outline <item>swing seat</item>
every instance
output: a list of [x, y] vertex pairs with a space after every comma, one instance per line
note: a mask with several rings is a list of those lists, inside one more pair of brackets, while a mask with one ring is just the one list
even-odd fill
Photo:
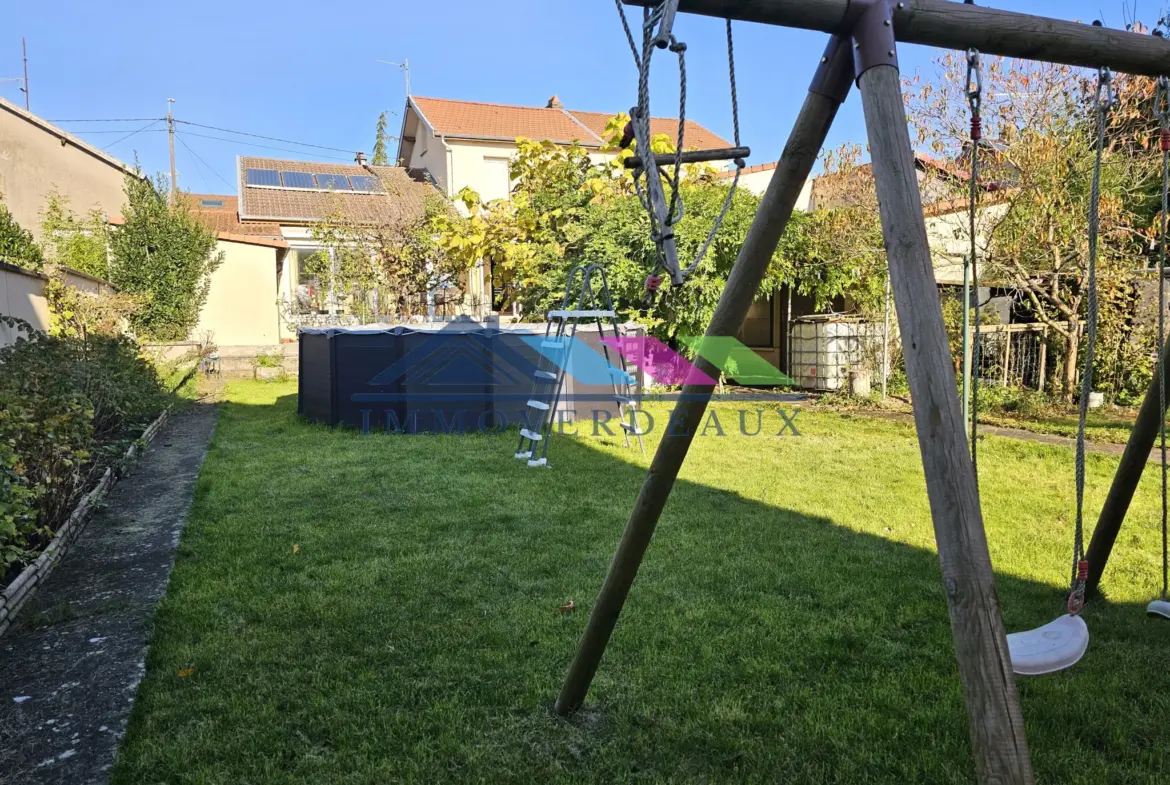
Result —
[[1152, 600], [1147, 607], [1147, 613], [1151, 615], [1155, 615], [1170, 619], [1170, 602], [1163, 600]]
[[1082, 658], [1087, 648], [1089, 637], [1087, 625], [1080, 616], [1064, 615], [1049, 623], [1033, 630], [1009, 634], [1007, 638], [1013, 670], [1018, 675], [1043, 675], [1071, 667]]

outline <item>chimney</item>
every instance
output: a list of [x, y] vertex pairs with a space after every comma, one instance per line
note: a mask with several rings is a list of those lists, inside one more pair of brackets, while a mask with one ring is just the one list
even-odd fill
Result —
[[558, 96], [554, 94], [547, 102], [546, 108], [555, 109], [563, 109], [564, 105], [560, 101]]
[[355, 153], [355, 162], [357, 165], [364, 166], [365, 164], [365, 153], [360, 151]]

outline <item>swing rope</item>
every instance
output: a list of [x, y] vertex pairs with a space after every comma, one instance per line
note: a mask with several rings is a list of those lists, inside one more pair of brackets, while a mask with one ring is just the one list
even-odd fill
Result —
[[[1170, 213], [1170, 77], [1162, 76], [1156, 81], [1155, 106], [1160, 123], [1160, 144], [1162, 155], [1162, 205], [1160, 235], [1160, 256], [1158, 268], [1159, 287], [1158, 344], [1160, 353], [1166, 340], [1165, 314], [1167, 305], [1165, 279], [1167, 271], [1168, 217]], [[1168, 550], [1168, 489], [1167, 434], [1165, 412], [1167, 403], [1166, 384], [1164, 365], [1158, 357], [1159, 410], [1160, 416], [1161, 489], [1162, 579], [1162, 601], [1168, 601], [1168, 584], [1170, 580], [1170, 554]]]
[[[684, 218], [685, 208], [681, 193], [681, 154], [684, 150], [687, 94], [686, 44], [677, 40], [671, 31], [678, 0], [666, 0], [653, 9], [646, 7], [643, 13], [641, 52], [626, 17], [622, 0], [615, 0], [621, 23], [639, 73], [637, 105], [631, 115], [632, 136], [637, 141], [639, 154], [643, 156], [643, 167], [634, 173], [635, 189], [640, 202], [649, 216], [652, 238], [655, 244], [655, 264], [645, 283], [647, 299], [651, 299], [661, 284], [660, 270], [669, 269], [664, 244], [667, 239], [673, 239], [673, 228]], [[680, 91], [677, 134], [670, 175], [660, 172], [651, 148], [651, 117], [649, 103], [649, 81], [651, 58], [655, 48], [667, 48], [678, 56]], [[692, 274], [705, 257], [730, 209], [745, 162], [736, 157], [734, 177], [711, 229], [699, 249], [692, 263], [681, 271], [684, 276]], [[725, 19], [734, 141], [735, 148], [741, 145], [732, 25], [730, 19]], [[640, 175], [664, 177], [670, 189], [670, 197], [663, 221], [659, 218]]]
[[1076, 478], [1076, 510], [1074, 548], [1068, 605], [1069, 615], [1077, 615], [1084, 607], [1085, 581], [1088, 576], [1088, 563], [1085, 557], [1083, 516], [1085, 481], [1086, 424], [1093, 379], [1093, 368], [1097, 338], [1098, 306], [1096, 269], [1098, 252], [1100, 185], [1108, 114], [1115, 102], [1111, 70], [1107, 67], [1099, 69], [1095, 103], [1097, 122], [1096, 152], [1092, 180], [1088, 218], [1088, 249], [1086, 331], [1087, 340], [1078, 406], [1078, 421], [1075, 468]]
[[[971, 112], [970, 129], [971, 151], [971, 162], [969, 198], [969, 230], [970, 240], [969, 259], [975, 301], [974, 320], [974, 338], [970, 363], [971, 389], [972, 402], [971, 407], [970, 440], [971, 459], [977, 486], [979, 477], [977, 466], [978, 412], [978, 393], [981, 353], [981, 310], [976, 238], [978, 199], [978, 153], [982, 136], [981, 97], [982, 93], [980, 53], [972, 47], [967, 54], [967, 96]], [[971, 318], [965, 311], [963, 319]]]

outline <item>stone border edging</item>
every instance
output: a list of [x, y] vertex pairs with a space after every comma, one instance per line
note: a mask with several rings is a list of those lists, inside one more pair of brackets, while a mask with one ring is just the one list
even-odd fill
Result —
[[[15, 580], [0, 593], [0, 637], [6, 632], [18, 612], [32, 595], [37, 585], [45, 580], [83, 530], [93, 508], [106, 494], [116, 482], [121, 472], [115, 472], [114, 467], [107, 467], [97, 485], [82, 497], [68, 518], [36, 560], [25, 567]], [[132, 460], [138, 453], [140, 440], [149, 443], [169, 417], [169, 405], [143, 432], [124, 454], [122, 461]]]

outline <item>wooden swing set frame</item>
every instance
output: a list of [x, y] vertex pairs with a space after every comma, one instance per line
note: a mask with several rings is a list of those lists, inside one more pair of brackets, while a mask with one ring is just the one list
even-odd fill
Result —
[[[942, 0], [680, 0], [679, 12], [821, 31], [832, 35], [705, 335], [734, 335], [742, 324], [840, 105], [856, 82], [862, 101], [894, 301], [902, 339], [916, 426], [979, 783], [1032, 784], [1033, 779], [1023, 720], [999, 604], [928, 242], [901, 89], [896, 41], [1016, 58], [1029, 59], [1156, 77], [1170, 73], [1170, 39]], [[684, 426], [664, 434], [638, 496], [555, 705], [557, 713], [567, 714], [581, 707], [713, 390], [711, 385], [685, 385], [671, 418]], [[1155, 373], [1089, 547], [1090, 589], [1098, 584], [1163, 417]], [[714, 379], [719, 371], [700, 357], [696, 365]], [[1170, 375], [1170, 340], [1158, 358]], [[622, 0], [628, 5], [654, 5], [658, 0]]]

